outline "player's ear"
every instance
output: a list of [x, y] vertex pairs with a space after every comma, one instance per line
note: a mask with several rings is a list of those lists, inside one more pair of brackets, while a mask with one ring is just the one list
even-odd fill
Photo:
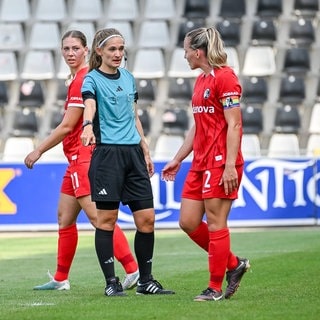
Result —
[[102, 54], [102, 48], [98, 47], [95, 49], [95, 50], [97, 54], [97, 55], [101, 56]]

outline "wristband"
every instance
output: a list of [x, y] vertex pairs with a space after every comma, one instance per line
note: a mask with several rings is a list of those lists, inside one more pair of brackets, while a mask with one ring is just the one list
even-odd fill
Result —
[[83, 128], [88, 125], [93, 125], [93, 122], [89, 120], [84, 120], [82, 125], [82, 129]]

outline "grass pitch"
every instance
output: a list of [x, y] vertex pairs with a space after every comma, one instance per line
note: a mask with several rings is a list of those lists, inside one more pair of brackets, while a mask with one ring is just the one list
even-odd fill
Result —
[[[320, 307], [320, 278], [319, 274], [320, 262], [320, 228], [280, 228], [260, 230], [250, 229], [245, 232], [236, 229], [232, 230], [232, 249], [237, 255], [249, 258], [251, 263], [251, 270], [245, 274], [238, 291], [231, 299], [218, 302], [194, 302], [193, 298], [207, 287], [208, 277], [206, 253], [199, 248], [181, 231], [157, 231], [153, 270], [154, 277], [162, 283], [164, 287], [175, 290], [177, 294], [170, 296], [136, 296], [135, 290], [127, 291], [128, 297], [104, 297], [104, 280], [95, 253], [93, 232], [80, 232], [78, 250], [70, 273], [71, 291], [33, 291], [33, 286], [47, 282], [46, 270], [50, 269], [54, 274], [56, 261], [56, 233], [47, 234], [35, 233], [19, 235], [14, 233], [0, 234], [0, 319], [5, 320], [18, 320], [75, 319], [80, 320], [103, 319], [113, 320], [156, 319], [180, 320], [184, 319], [245, 320], [273, 319], [290, 320], [294, 319], [305, 320], [319, 319]], [[116, 264], [117, 273], [122, 279], [124, 272], [120, 265]], [[134, 233], [128, 230], [127, 236], [132, 245]]]

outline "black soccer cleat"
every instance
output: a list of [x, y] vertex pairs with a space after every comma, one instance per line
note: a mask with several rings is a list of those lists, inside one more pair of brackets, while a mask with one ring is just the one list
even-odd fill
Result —
[[124, 292], [121, 284], [118, 277], [113, 277], [109, 279], [108, 279], [106, 288], [105, 289], [105, 295], [108, 296], [126, 296], [126, 294]]
[[218, 291], [208, 287], [207, 289], [206, 289], [199, 295], [194, 298], [194, 301], [218, 301], [223, 299], [224, 297], [222, 291]]
[[245, 272], [250, 268], [250, 264], [248, 259], [244, 258], [238, 258], [238, 266], [233, 270], [227, 272], [226, 274], [227, 286], [225, 294], [225, 298], [228, 299], [236, 292], [240, 284], [240, 282]]
[[138, 280], [136, 292], [137, 295], [156, 294], [175, 294], [175, 292], [171, 290], [169, 290], [163, 289], [162, 285], [156, 280], [152, 279], [151, 278], [148, 282], [142, 283], [139, 281]]

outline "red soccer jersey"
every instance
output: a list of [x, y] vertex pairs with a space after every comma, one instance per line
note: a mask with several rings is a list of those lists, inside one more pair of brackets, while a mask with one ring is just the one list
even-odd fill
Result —
[[[82, 127], [83, 119], [81, 116], [78, 122], [73, 131], [64, 138], [63, 142], [63, 146], [64, 152], [69, 162], [78, 159], [80, 155], [82, 160], [90, 159], [91, 155], [91, 147], [86, 147], [82, 145], [80, 138], [82, 131]], [[84, 77], [87, 74], [88, 68], [86, 67], [78, 71], [68, 88], [68, 91], [65, 106], [65, 111], [69, 108], [76, 107], [80, 108], [84, 108], [81, 90], [82, 85]]]
[[[234, 72], [230, 67], [216, 68], [208, 75], [203, 74], [199, 75], [195, 82], [194, 91], [192, 98], [192, 108], [196, 129], [193, 144], [193, 150], [194, 156], [191, 169], [196, 170], [205, 170], [210, 168], [224, 166], [226, 159], [226, 147], [227, 125], [224, 115], [224, 111], [229, 108], [240, 108], [240, 98], [242, 90], [237, 77]], [[243, 164], [243, 159], [240, 147], [235, 165]]]

